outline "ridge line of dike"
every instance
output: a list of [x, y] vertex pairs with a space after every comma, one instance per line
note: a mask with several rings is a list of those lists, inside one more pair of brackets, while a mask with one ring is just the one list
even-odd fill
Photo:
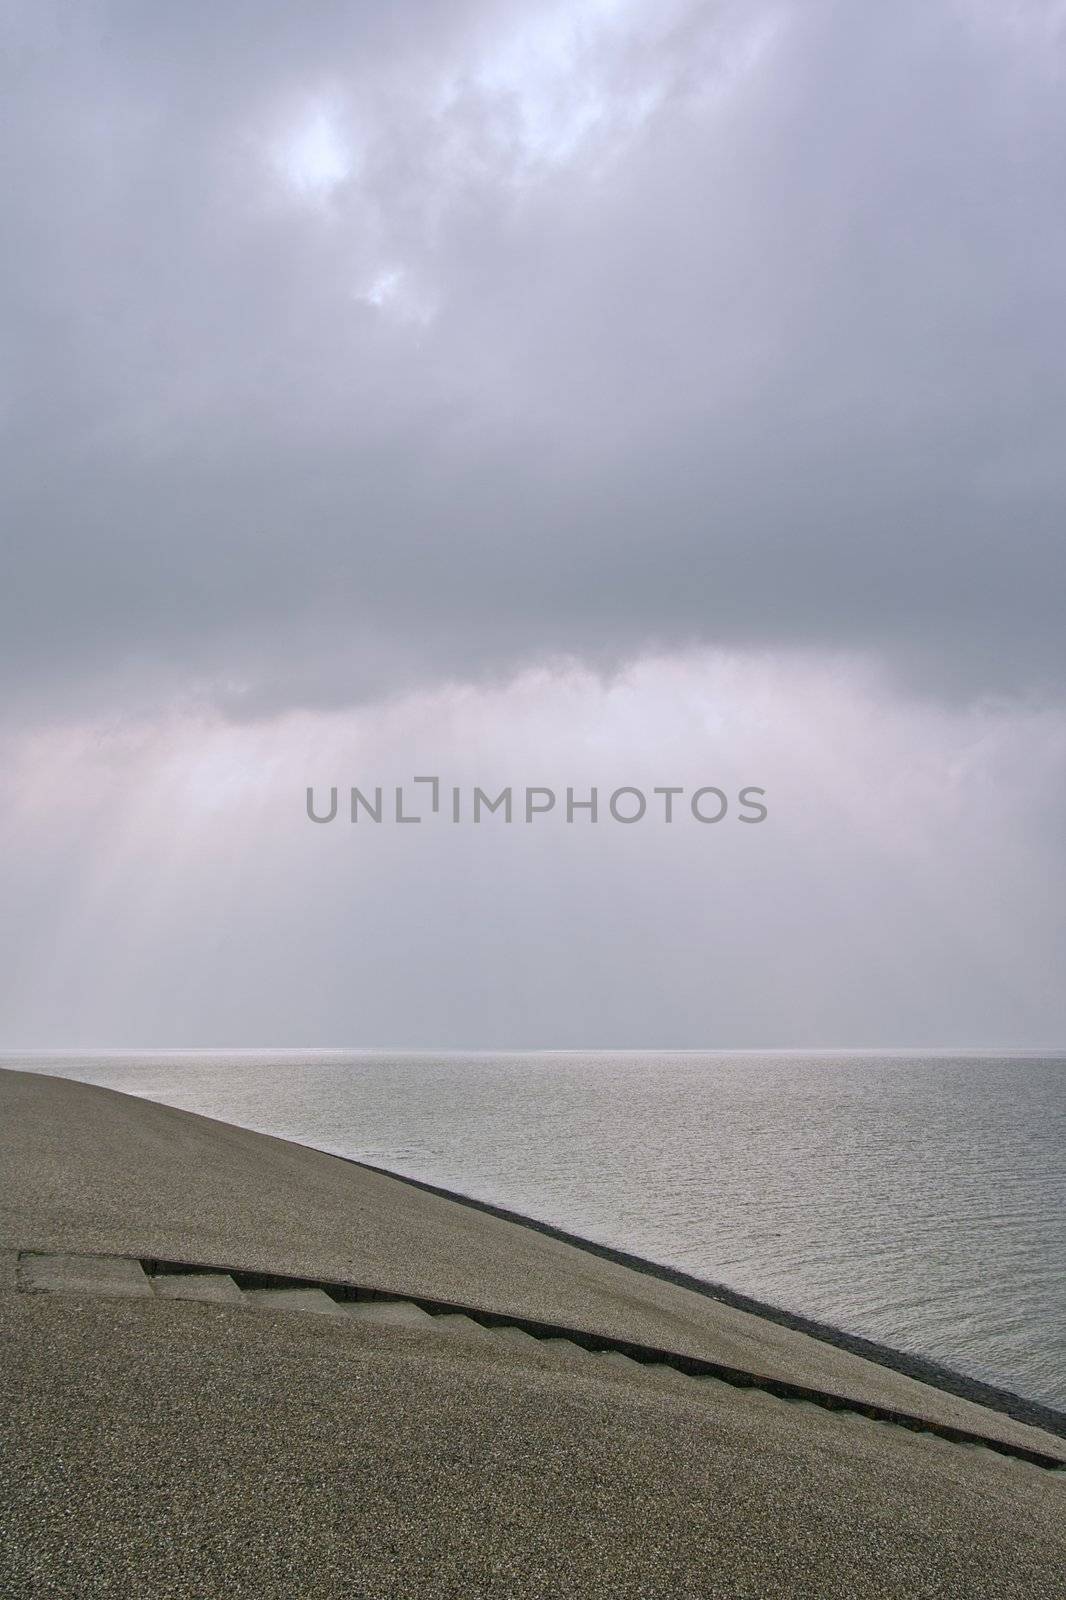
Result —
[[343, 1162], [528, 1229], [597, 1257], [678, 1287], [816, 1339], [949, 1394], [983, 1406], [1066, 1440], [1066, 1412], [959, 1372], [932, 1359], [907, 1352], [748, 1295], [715, 1282], [568, 1231], [556, 1225], [490, 1202], [379, 1165], [315, 1146], [304, 1145]]
[[[132, 1092], [56, 1073], [40, 1075], [123, 1098], [152, 1104], [163, 1109], [251, 1133], [320, 1154], [533, 1231], [597, 1257], [807, 1335], [934, 1388], [1008, 1416], [1015, 1420], [1066, 1440], [1066, 1412], [958, 1372], [935, 1361], [888, 1346], [674, 1268], [570, 1232], [558, 1226], [479, 1198], [289, 1136], [270, 1132]], [[38, 1075], [31, 1069], [3, 1065], [0, 1069], [21, 1076]]]
[[[104, 1261], [135, 1261], [150, 1278], [191, 1275], [228, 1276], [240, 1290], [270, 1289], [321, 1290], [338, 1303], [412, 1303], [432, 1316], [460, 1313], [490, 1331], [516, 1327], [538, 1341], [560, 1337], [585, 1350], [601, 1353], [618, 1352], [641, 1366], [664, 1365], [685, 1376], [712, 1378], [738, 1389], [761, 1391], [787, 1403], [805, 1402], [831, 1413], [846, 1413], [936, 1437], [954, 1444], [982, 1447], [1001, 1456], [1055, 1472], [1066, 1471], [1066, 1460], [1019, 1444], [865, 1400], [728, 1365], [706, 1358], [584, 1329], [477, 1306], [331, 1278], [315, 1278], [239, 1266], [185, 1261], [162, 1257], [110, 1256], [88, 1251], [78, 1259]], [[19, 1272], [25, 1259], [49, 1259], [51, 1252], [18, 1251]], [[21, 1293], [46, 1294], [50, 1289], [19, 1283]]]

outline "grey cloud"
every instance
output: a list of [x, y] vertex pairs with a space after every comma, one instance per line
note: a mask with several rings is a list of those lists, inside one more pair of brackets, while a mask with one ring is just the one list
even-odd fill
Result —
[[[1062, 693], [1063, 459], [1064, 130], [1061, 94], [1038, 23], [1003, 36], [975, 7], [928, 4], [662, 8], [658, 26], [587, 21], [560, 68], [542, 39], [525, 102], [520, 69], [478, 71], [498, 40], [530, 24], [528, 6], [26, 7], [9, 26], [6, 212], [13, 235], [0, 288], [7, 332], [3, 514], [7, 529], [0, 662], [29, 704], [77, 705], [206, 693], [235, 714], [372, 697], [420, 680], [481, 675], [562, 654], [613, 664], [645, 648], [698, 643], [874, 651], [934, 690]], [[351, 170], [317, 195], [286, 190], [270, 152], [318, 103], [327, 107]]]
[[[0, 933], [0, 1004], [4, 1046], [367, 1043], [444, 1046], [970, 1045], [1052, 1047], [1063, 1038], [1064, 872], [1060, 799], [1066, 772], [1066, 715], [909, 703], [823, 665], [671, 657], [641, 664], [610, 690], [582, 673], [456, 695], [415, 695], [397, 706], [240, 724], [173, 719], [107, 734], [63, 727], [1, 744], [0, 830], [10, 841]], [[683, 812], [667, 827], [651, 792], [659, 784], [736, 790], [750, 782], [766, 788], [767, 825], [700, 827]], [[473, 786], [548, 785], [560, 797], [554, 811], [527, 825], [521, 815], [451, 824], [450, 786], [457, 784], [469, 819]], [[307, 822], [304, 784], [315, 783], [320, 800], [351, 783], [384, 789], [386, 821], [329, 824]], [[649, 815], [631, 828], [610, 822], [605, 798], [625, 783], [649, 796]], [[565, 819], [566, 786], [601, 790], [600, 823]], [[426, 823], [405, 828], [387, 820], [395, 781]], [[410, 781], [415, 772], [440, 774], [442, 806], [435, 819]]]

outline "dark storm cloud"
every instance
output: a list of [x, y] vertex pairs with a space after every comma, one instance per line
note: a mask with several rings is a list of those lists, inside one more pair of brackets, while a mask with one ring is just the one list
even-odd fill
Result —
[[234, 711], [356, 700], [417, 680], [486, 673], [561, 653], [609, 663], [650, 647], [696, 644], [874, 650], [936, 690], [1061, 690], [1066, 398], [1063, 41], [1039, 3], [1012, 11], [923, 4], [665, 7], [434, 5], [28, 6], [13, 12], [6, 51], [3, 516], [6, 529], [0, 661], [33, 703], [124, 703], [202, 692]]

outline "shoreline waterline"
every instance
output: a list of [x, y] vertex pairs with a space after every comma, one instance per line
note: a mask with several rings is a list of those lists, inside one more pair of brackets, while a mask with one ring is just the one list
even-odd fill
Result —
[[613, 1263], [694, 1292], [712, 1300], [814, 1338], [913, 1379], [1066, 1439], [1066, 1413], [998, 1386], [991, 1385], [942, 1364], [762, 1300], [732, 1288], [569, 1231], [557, 1225], [402, 1172], [290, 1138], [283, 1142], [331, 1156], [335, 1159], [536, 1232]]
[[[979, 1397], [1005, 1415], [1064, 1418], [1061, 1294], [1053, 1273], [1064, 1188], [1053, 1159], [1065, 1061], [1038, 1062], [1038, 1078], [1015, 1062], [996, 1062], [992, 1081], [970, 1061], [903, 1065], [899, 1057], [862, 1063], [766, 1058], [742, 1065], [728, 1058], [569, 1057], [381, 1058], [372, 1052], [280, 1059], [252, 1051], [235, 1055], [173, 1057], [23, 1058], [22, 1069], [94, 1083], [329, 1154], [505, 1217], [704, 1296], [956, 1395]], [[988, 1125], [1009, 1090], [1001, 1142], [988, 1144]]]
[[[267, 1134], [282, 1143], [321, 1154], [350, 1165], [525, 1228], [611, 1262], [810, 1337], [935, 1388], [1066, 1439], [1066, 1412], [962, 1373], [946, 1365], [775, 1304], [729, 1286], [573, 1232], [558, 1225], [471, 1194], [434, 1183], [416, 1176], [285, 1135]], [[154, 1104], [167, 1104], [146, 1094], [112, 1089], [132, 1100], [149, 1100]], [[193, 1113], [223, 1127], [244, 1125], [199, 1112]]]
[[423, 1595], [429, 1600], [506, 1592], [531, 1600], [561, 1588], [581, 1597], [819, 1595], [827, 1600], [965, 1593], [977, 1600], [1031, 1600], [1060, 1592], [1066, 1452], [1055, 1435], [699, 1294], [571, 1244], [352, 1158], [101, 1085], [16, 1070], [0, 1073], [0, 1329], [5, 1345], [5, 1524], [12, 1531], [12, 1580], [19, 1592], [80, 1595], [101, 1574], [124, 1592]]

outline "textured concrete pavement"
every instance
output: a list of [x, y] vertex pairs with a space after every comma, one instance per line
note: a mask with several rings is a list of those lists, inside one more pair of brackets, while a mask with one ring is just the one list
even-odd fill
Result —
[[588, 1357], [571, 1361], [539, 1342], [442, 1335], [422, 1327], [169, 1297], [15, 1290], [15, 1250], [151, 1255], [355, 1282], [569, 1323], [763, 1370], [772, 1360], [784, 1376], [874, 1398], [990, 1432], [1002, 1430], [1058, 1454], [1062, 1442], [799, 1335], [648, 1278], [536, 1234], [294, 1146], [88, 1086], [0, 1071], [0, 1416], [0, 1594], [34, 1596], [501, 1597], [842, 1597], [1062, 1597], [1066, 1560], [1066, 1477], [903, 1429]]

